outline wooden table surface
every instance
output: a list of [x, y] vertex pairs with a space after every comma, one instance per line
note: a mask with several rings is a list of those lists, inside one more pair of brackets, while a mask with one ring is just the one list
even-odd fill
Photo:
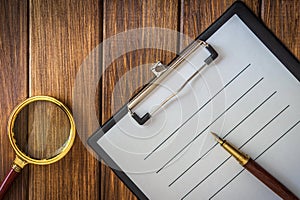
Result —
[[[0, 89], [1, 93], [0, 104], [1, 117], [0, 124], [0, 179], [4, 178], [5, 174], [9, 169], [15, 155], [9, 143], [6, 130], [8, 118], [13, 108], [25, 98], [35, 95], [50, 95], [64, 102], [67, 106], [72, 107], [72, 93], [76, 74], [86, 56], [102, 41], [116, 34], [130, 29], [146, 27], [159, 27], [173, 29], [194, 38], [207, 28], [214, 21], [232, 4], [234, 0], [150, 0], [117, 1], [107, 0], [102, 1], [94, 0], [66, 0], [62, 1], [30, 0], [21, 1], [13, 0], [0, 0]], [[63, 160], [48, 166], [39, 166], [27, 165], [4, 199], [135, 199], [134, 195], [117, 178], [107, 166], [98, 162], [86, 149], [77, 136], [73, 148]], [[95, 105], [90, 105], [99, 108], [99, 119], [102, 124], [119, 108], [127, 101], [133, 91], [139, 86], [147, 82], [152, 76], [149, 70], [142, 70], [136, 76], [135, 81], [129, 81], [127, 87], [119, 93], [113, 93], [115, 83], [128, 71], [142, 64], [153, 63], [160, 59], [163, 63], [168, 63], [176, 54], [158, 49], [143, 49], [128, 53], [115, 60], [105, 71], [99, 66], [99, 73], [103, 70], [103, 75], [99, 82], [97, 98]], [[245, 2], [254, 12], [294, 54], [298, 59], [300, 55], [300, 19], [299, 15], [300, 1], [296, 0], [246, 0]], [[167, 37], [161, 40], [163, 46], [169, 42]]]

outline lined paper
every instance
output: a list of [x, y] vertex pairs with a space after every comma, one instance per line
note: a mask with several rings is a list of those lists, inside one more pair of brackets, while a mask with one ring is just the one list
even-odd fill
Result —
[[[217, 145], [210, 133], [215, 132], [249, 155], [298, 196], [300, 196], [300, 160], [296, 159], [298, 155], [298, 141], [300, 141], [300, 92], [300, 83], [235, 14], [217, 31], [207, 41], [219, 54], [217, 60], [209, 66], [173, 99], [160, 110], [145, 124], [141, 126], [128, 114], [124, 117], [103, 136], [97, 142], [149, 199], [280, 199], [274, 193], [245, 170], [223, 149]], [[208, 53], [201, 48], [189, 57], [167, 80], [133, 111], [141, 115], [156, 107], [162, 99], [170, 94], [196, 70], [202, 65]]]

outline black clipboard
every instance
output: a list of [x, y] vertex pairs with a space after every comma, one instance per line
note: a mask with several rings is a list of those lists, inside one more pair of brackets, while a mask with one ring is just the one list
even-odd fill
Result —
[[[208, 28], [201, 34], [195, 39], [205, 41], [214, 33], [229, 19], [236, 14], [251, 30], [264, 44], [285, 66], [300, 82], [300, 65], [298, 60], [264, 24], [255, 15], [243, 2], [237, 1], [218, 19]], [[128, 108], [126, 104], [88, 139], [88, 143], [93, 150], [110, 166], [114, 172], [126, 185], [139, 199], [148, 199], [147, 197], [134, 183], [120, 168], [112, 159], [97, 143], [98, 140], [121, 119], [128, 113]]]

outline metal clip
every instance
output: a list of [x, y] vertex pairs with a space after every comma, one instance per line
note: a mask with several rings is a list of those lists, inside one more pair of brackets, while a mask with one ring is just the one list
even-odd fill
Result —
[[[158, 62], [151, 68], [152, 72], [156, 75], [156, 78], [151, 82], [138, 94], [128, 103], [128, 110], [134, 119], [141, 125], [148, 121], [155, 112], [163, 106], [171, 99], [179, 93], [196, 75], [200, 73], [204, 66], [208, 65], [217, 58], [218, 54], [212, 47], [212, 46], [205, 42], [200, 40], [197, 40], [193, 43], [182, 52], [180, 56], [173, 60], [167, 67], [160, 62]], [[185, 81], [177, 91], [165, 99], [155, 110], [150, 113], [148, 112], [141, 117], [131, 110], [138, 104], [156, 88], [163, 80], [165, 78], [174, 70], [190, 55], [200, 46], [203, 46], [211, 54], [204, 60], [204, 64]]]

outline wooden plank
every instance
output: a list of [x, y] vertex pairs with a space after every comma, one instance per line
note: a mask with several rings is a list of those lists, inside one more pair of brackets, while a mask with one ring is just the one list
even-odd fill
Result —
[[[78, 0], [54, 1], [30, 0], [30, 89], [30, 95], [50, 95], [62, 101], [70, 108], [72, 103], [72, 90], [74, 86], [75, 78], [81, 64], [90, 51], [97, 46], [100, 41], [101, 35], [101, 7], [98, 0], [76, 1]], [[56, 163], [46, 166], [30, 166], [29, 181], [29, 199], [99, 199], [99, 170], [98, 163], [86, 149], [82, 144], [78, 136], [73, 147], [66, 157]], [[86, 131], [91, 131], [88, 127]]]
[[[10, 168], [15, 156], [14, 152], [10, 145], [7, 134], [7, 125], [9, 116], [15, 106], [22, 101], [25, 100], [28, 95], [28, 22], [27, 14], [28, 10], [28, 5], [27, 1], [21, 1], [13, 0], [9, 1], [1, 0], [0, 3], [0, 61], [0, 89], [1, 93], [0, 108], [1, 113], [0, 128], [0, 139], [1, 143], [0, 148], [0, 179], [2, 180]], [[26, 167], [14, 183], [6, 195], [5, 199], [26, 199], [28, 186], [28, 168]]]
[[[213, 23], [219, 17], [225, 12], [227, 8], [229, 8], [231, 4], [235, 2], [235, 0], [207, 0], [203, 1], [199, 0], [181, 0], [181, 7], [180, 28], [180, 32], [194, 39]], [[245, 0], [246, 5], [257, 15], [259, 15], [260, 8], [259, 4], [259, 0]], [[187, 43], [183, 42], [181, 45], [181, 49], [188, 45]]]
[[262, 0], [262, 6], [261, 17], [264, 22], [271, 30], [286, 46], [299, 60], [300, 54], [300, 42], [299, 44], [300, 38], [300, 16], [299, 12], [300, 6], [300, 1], [296, 0], [278, 0], [274, 1], [270, 0]]
[[[129, 99], [133, 92], [148, 81], [152, 75], [149, 70], [149, 65], [143, 67], [144, 64], [155, 63], [158, 59], [164, 63], [168, 63], [176, 54], [158, 49], [142, 49], [127, 53], [114, 60], [109, 66], [104, 66], [102, 80], [102, 122], [104, 122], [122, 106]], [[178, 14], [179, 9], [177, 1], [158, 0], [140, 1], [136, 0], [128, 1], [116, 1], [104, 0], [103, 33], [104, 40], [119, 33], [133, 29], [147, 27], [158, 27], [171, 29], [177, 31], [178, 29]], [[129, 191], [126, 187], [113, 173], [104, 163], [101, 167], [101, 199], [135, 199], [134, 195]], [[119, 46], [117, 41], [108, 46], [104, 46], [104, 64], [108, 60], [113, 59]], [[171, 43], [175, 44], [176, 48], [177, 41], [165, 35], [161, 39], [161, 45], [162, 49]], [[141, 38], [136, 38], [145, 45], [153, 41], [149, 39]], [[146, 31], [143, 31], [143, 34], [150, 34]], [[134, 48], [135, 41], [131, 44]]]

